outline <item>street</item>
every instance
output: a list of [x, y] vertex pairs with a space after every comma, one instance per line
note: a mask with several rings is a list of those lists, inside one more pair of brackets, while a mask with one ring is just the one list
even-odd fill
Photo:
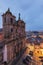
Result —
[[[28, 47], [26, 50], [19, 60], [16, 65], [26, 65], [23, 63], [23, 59], [25, 58], [25, 56], [29, 55], [29, 51], [30, 51]], [[30, 64], [27, 65], [41, 65], [43, 64], [39, 61], [36, 61], [34, 57]]]
[[24, 63], [22, 62], [24, 57], [29, 53], [28, 49], [29, 51], [28, 47], [22, 56], [19, 60], [17, 64], [15, 65], [24, 65], [26, 64], [22, 64]]

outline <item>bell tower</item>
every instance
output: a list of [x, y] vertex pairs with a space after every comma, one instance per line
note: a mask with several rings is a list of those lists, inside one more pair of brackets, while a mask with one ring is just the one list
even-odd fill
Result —
[[16, 21], [16, 17], [13, 15], [12, 14], [10, 11], [9, 7], [8, 10], [2, 15], [3, 23], [3, 27], [4, 39], [7, 39], [12, 38], [13, 34], [13, 29], [14, 31], [13, 26], [14, 22]]

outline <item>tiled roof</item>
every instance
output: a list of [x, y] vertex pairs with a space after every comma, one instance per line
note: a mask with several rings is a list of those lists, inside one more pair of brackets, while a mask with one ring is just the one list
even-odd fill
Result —
[[38, 44], [43, 43], [43, 39], [40, 37], [35, 37], [37, 38], [32, 37], [30, 38], [28, 38], [27, 41], [28, 43], [32, 43], [33, 41], [34, 44]]

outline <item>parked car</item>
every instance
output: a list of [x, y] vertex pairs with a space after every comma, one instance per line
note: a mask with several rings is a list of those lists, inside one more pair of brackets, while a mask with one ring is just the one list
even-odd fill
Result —
[[32, 58], [30, 57], [32, 56], [28, 55], [23, 59], [23, 63], [27, 65], [29, 65], [29, 63], [31, 63]]
[[23, 59], [23, 63], [27, 65], [28, 65], [28, 61], [25, 59]]

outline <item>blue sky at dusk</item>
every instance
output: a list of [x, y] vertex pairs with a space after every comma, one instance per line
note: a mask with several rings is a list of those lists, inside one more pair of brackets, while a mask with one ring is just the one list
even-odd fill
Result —
[[43, 28], [43, 0], [1, 0], [0, 3], [0, 29], [2, 26], [2, 16], [1, 16], [5, 11], [6, 13], [6, 11], [9, 7], [11, 11], [17, 18], [18, 20], [18, 13], [21, 13], [21, 19], [23, 19], [25, 21], [26, 25], [26, 30], [41, 30], [42, 32]]

